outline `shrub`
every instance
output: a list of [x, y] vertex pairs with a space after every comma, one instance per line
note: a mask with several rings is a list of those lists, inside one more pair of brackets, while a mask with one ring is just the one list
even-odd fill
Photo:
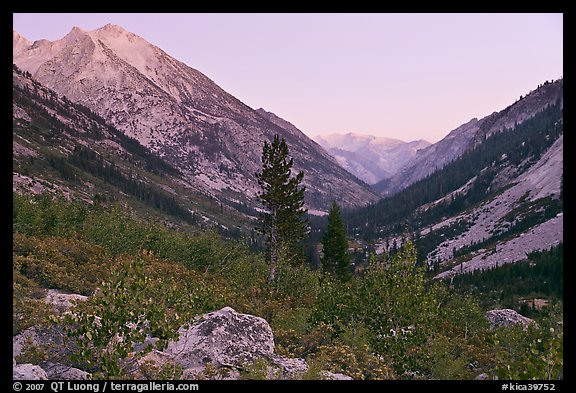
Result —
[[531, 379], [547, 380], [556, 379], [563, 379], [563, 313], [560, 305], [556, 305], [550, 313], [540, 321], [539, 327], [531, 324], [526, 330], [520, 326], [516, 326], [497, 329], [494, 334], [495, 340], [495, 345], [498, 350], [496, 354], [496, 373], [500, 379], [526, 380]]

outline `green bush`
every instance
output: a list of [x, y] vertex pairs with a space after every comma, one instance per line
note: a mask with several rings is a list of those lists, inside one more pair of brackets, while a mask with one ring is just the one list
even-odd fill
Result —
[[496, 352], [496, 371], [499, 379], [526, 380], [535, 379], [540, 380], [563, 379], [563, 314], [561, 305], [556, 305], [550, 313], [540, 321], [538, 325], [529, 325], [526, 330], [521, 326], [516, 326], [498, 329], [494, 332]]
[[12, 305], [13, 311], [13, 336], [20, 334], [23, 330], [36, 325], [44, 324], [52, 313], [50, 308], [45, 302], [38, 298], [41, 294], [41, 288], [31, 281], [17, 272], [12, 276], [14, 277], [13, 286], [13, 301]]
[[134, 259], [121, 257], [115, 262], [109, 281], [104, 282], [95, 295], [86, 302], [78, 306], [75, 313], [66, 315], [66, 323], [70, 326], [68, 334], [78, 339], [79, 347], [75, 360], [93, 369], [95, 378], [125, 377], [123, 365], [128, 358], [135, 359], [154, 349], [150, 346], [139, 352], [134, 352], [134, 344], [143, 343], [148, 335], [160, 339], [155, 345], [158, 350], [164, 348], [168, 341], [178, 338], [178, 328], [185, 325], [206, 308], [214, 306], [211, 299], [212, 293], [206, 293], [202, 281], [196, 282], [194, 273], [183, 268], [174, 268], [168, 273], [169, 267], [148, 252], [144, 252], [142, 256]]
[[53, 288], [85, 295], [91, 294], [101, 281], [106, 278], [109, 261], [103, 249], [83, 241], [70, 238], [52, 237], [39, 238], [26, 236], [17, 232], [13, 239], [13, 257], [15, 262], [14, 269], [24, 276], [34, 281], [42, 288]]
[[416, 268], [416, 254], [412, 244], [409, 240], [396, 255], [383, 265], [372, 264], [364, 275], [355, 277], [349, 284], [342, 284], [329, 279], [324, 279], [321, 284], [321, 289], [311, 316], [311, 324], [323, 322], [334, 327], [333, 341], [342, 342], [346, 337], [343, 332], [355, 332], [352, 337], [358, 336], [367, 342], [374, 352], [390, 360], [397, 375], [406, 375], [416, 373], [423, 375], [434, 374], [434, 354], [429, 353], [440, 349], [440, 342], [430, 346], [430, 338], [443, 329], [466, 340], [485, 327], [484, 319], [480, 307], [470, 298], [459, 298], [452, 295], [442, 283], [430, 282], [422, 268]]

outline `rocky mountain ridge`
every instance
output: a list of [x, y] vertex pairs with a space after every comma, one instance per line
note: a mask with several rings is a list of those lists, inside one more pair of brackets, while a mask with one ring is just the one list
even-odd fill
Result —
[[511, 128], [532, 117], [547, 106], [559, 100], [562, 107], [563, 103], [563, 78], [552, 82], [547, 82], [501, 111], [493, 113], [481, 119], [474, 118], [453, 130], [444, 138], [438, 142], [418, 151], [415, 157], [404, 165], [395, 175], [376, 184], [373, 188], [383, 195], [391, 195], [402, 190], [417, 181], [440, 169], [461, 155], [467, 150], [473, 148], [490, 136], [507, 128]]
[[173, 58], [157, 47], [118, 26], [109, 24], [93, 31], [85, 31], [76, 27], [62, 39], [54, 41], [41, 40], [31, 43], [16, 32], [13, 33], [13, 62], [45, 86], [68, 98], [89, 108], [117, 128], [136, 140], [183, 173], [187, 180], [214, 196], [253, 202], [258, 187], [254, 174], [259, 170], [263, 141], [272, 139], [275, 133], [285, 137], [295, 162], [295, 170], [305, 170], [304, 184], [307, 188], [306, 203], [309, 208], [325, 211], [333, 198], [347, 206], [361, 206], [378, 198], [366, 185], [344, 170], [314, 142], [297, 130], [254, 110], [226, 92], [202, 73]]
[[[563, 136], [560, 136], [538, 161], [512, 183], [512, 186], [494, 198], [483, 203], [475, 209], [436, 224], [432, 229], [436, 230], [462, 220], [472, 224], [455, 238], [447, 239], [438, 245], [435, 250], [428, 255], [429, 260], [437, 259], [444, 261], [454, 258], [454, 253], [472, 244], [479, 243], [497, 234], [505, 233], [523, 218], [519, 208], [522, 204], [537, 206], [537, 201], [547, 198], [557, 199], [560, 193], [563, 170]], [[510, 238], [497, 242], [494, 247], [481, 248], [472, 253], [471, 257], [450, 269], [438, 274], [436, 278], [446, 278], [456, 274], [485, 269], [508, 263], [524, 260], [530, 252], [549, 249], [563, 242], [563, 211]], [[509, 217], [513, 211], [518, 212], [516, 217]]]
[[[563, 243], [563, 80], [541, 84], [537, 90], [501, 111], [481, 120], [473, 120], [455, 130], [440, 142], [420, 151], [419, 165], [432, 160], [429, 165], [434, 165], [435, 154], [442, 150], [457, 157], [440, 168], [371, 206], [351, 213], [348, 220], [358, 237], [375, 241], [377, 253], [390, 252], [390, 246], [401, 241], [407, 230], [414, 237], [420, 263], [429, 265], [431, 275], [437, 278], [450, 278], [458, 274], [487, 269], [528, 259], [531, 253], [553, 249]], [[427, 166], [410, 166], [412, 175]]]

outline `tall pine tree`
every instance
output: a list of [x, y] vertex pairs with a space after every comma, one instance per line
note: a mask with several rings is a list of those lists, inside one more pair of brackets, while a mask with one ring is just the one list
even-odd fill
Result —
[[324, 256], [322, 260], [323, 271], [335, 274], [339, 278], [344, 281], [349, 280], [351, 275], [350, 270], [350, 258], [348, 252], [348, 242], [347, 242], [345, 226], [341, 216], [339, 207], [335, 201], [333, 201], [328, 217], [328, 225], [322, 240]]
[[305, 187], [301, 185], [305, 172], [301, 171], [295, 176], [291, 178], [291, 172], [294, 160], [288, 156], [289, 151], [285, 139], [275, 135], [274, 139], [271, 144], [265, 141], [262, 154], [262, 171], [255, 175], [262, 190], [258, 196], [267, 211], [261, 213], [260, 225], [258, 229], [265, 236], [268, 255], [270, 262], [270, 269], [269, 280], [274, 282], [276, 275], [278, 253], [282, 245], [291, 257], [303, 256], [302, 240], [308, 236], [308, 223], [304, 216], [308, 212], [304, 207], [304, 195]]

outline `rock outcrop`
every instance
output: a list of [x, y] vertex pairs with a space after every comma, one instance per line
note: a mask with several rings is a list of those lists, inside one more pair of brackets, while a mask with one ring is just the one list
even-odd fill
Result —
[[89, 379], [89, 373], [83, 370], [76, 368], [57, 363], [47, 363], [42, 365], [43, 370], [46, 372], [48, 379], [67, 380], [85, 380]]
[[486, 317], [488, 320], [492, 329], [500, 327], [505, 327], [517, 324], [521, 324], [526, 328], [531, 324], [536, 322], [529, 318], [523, 316], [514, 310], [510, 309], [497, 309], [495, 310], [490, 310], [486, 312]]

